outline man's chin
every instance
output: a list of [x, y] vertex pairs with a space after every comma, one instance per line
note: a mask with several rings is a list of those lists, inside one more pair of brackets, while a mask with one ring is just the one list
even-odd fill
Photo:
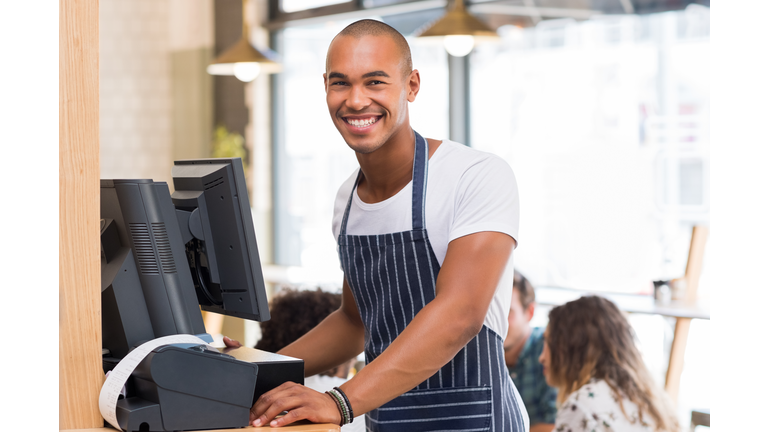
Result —
[[370, 154], [376, 151], [380, 146], [370, 145], [361, 145], [358, 143], [351, 143], [347, 140], [347, 145], [358, 154]]
[[352, 136], [347, 136], [342, 133], [342, 137], [350, 148], [359, 154], [369, 154], [374, 152], [381, 147], [382, 144], [377, 142], [370, 138], [363, 138]]

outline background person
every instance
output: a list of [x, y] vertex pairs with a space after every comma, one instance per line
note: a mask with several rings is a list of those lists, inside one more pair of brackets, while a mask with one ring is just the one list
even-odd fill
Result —
[[549, 314], [549, 321], [545, 334], [545, 344], [540, 360], [544, 368], [544, 374], [549, 384], [559, 389], [558, 399], [560, 403], [555, 424], [555, 431], [593, 431], [597, 432], [618, 431], [679, 431], [679, 427], [666, 394], [653, 381], [635, 344], [632, 328], [624, 316], [612, 302], [599, 296], [586, 296], [552, 309]]
[[519, 272], [515, 270], [514, 277], [514, 287], [508, 320], [509, 328], [504, 344], [505, 362], [511, 377], [520, 394], [529, 416], [531, 432], [549, 432], [553, 431], [557, 410], [557, 390], [547, 384], [539, 358], [542, 352], [544, 344], [544, 327], [531, 327], [530, 322], [535, 312], [535, 294], [533, 285]]

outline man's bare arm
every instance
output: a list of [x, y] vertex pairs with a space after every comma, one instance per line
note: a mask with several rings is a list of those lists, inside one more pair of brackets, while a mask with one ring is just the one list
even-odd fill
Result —
[[363, 351], [364, 341], [364, 327], [351, 290], [345, 280], [343, 283], [342, 304], [340, 308], [331, 314], [312, 330], [277, 353], [305, 360], [305, 376], [311, 376], [333, 368], [356, 356]]
[[[359, 415], [378, 407], [411, 389], [431, 376], [454, 357], [481, 329], [489, 306], [515, 243], [510, 236], [496, 232], [481, 232], [462, 237], [449, 243], [446, 257], [437, 279], [436, 298], [424, 307], [407, 327], [379, 357], [364, 368], [352, 379], [340, 387], [349, 397], [355, 415]], [[339, 415], [331, 397], [296, 385], [286, 384], [262, 396], [252, 409], [252, 417], [259, 426], [271, 421], [271, 426], [283, 426], [302, 419], [318, 422], [338, 421]], [[281, 353], [298, 357], [313, 347], [307, 342], [302, 344], [302, 349], [288, 352], [288, 348]], [[287, 415], [272, 421], [281, 411], [289, 411]], [[312, 365], [313, 370], [322, 366], [318, 363]]]
[[436, 298], [422, 309], [407, 327], [379, 357], [364, 368], [350, 381], [341, 386], [347, 395], [356, 414], [367, 412], [410, 390], [431, 376], [447, 363], [480, 331], [497, 286], [508, 261], [515, 242], [509, 235], [496, 232], [480, 232], [456, 239], [449, 243], [445, 259], [438, 276], [436, 288]]

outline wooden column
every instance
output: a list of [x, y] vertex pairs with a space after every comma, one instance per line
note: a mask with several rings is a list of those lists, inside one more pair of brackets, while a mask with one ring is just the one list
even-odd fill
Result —
[[59, 346], [59, 429], [69, 429], [101, 427], [103, 423], [98, 407], [98, 396], [103, 380], [101, 361], [100, 259], [99, 226], [99, 39], [98, 0], [60, 0], [59, 43], [59, 207], [60, 211], [59, 240], [59, 293], [60, 311]]
[[[670, 354], [666, 378], [665, 388], [671, 399], [676, 402], [678, 396], [681, 376], [684, 363], [684, 356], [691, 322], [690, 318], [677, 318]], [[698, 286], [703, 264], [704, 252], [709, 230], [706, 226], [694, 226], [692, 233], [691, 241], [685, 275], [683, 279], [685, 283], [685, 292], [684, 301], [692, 306], [696, 302]]]

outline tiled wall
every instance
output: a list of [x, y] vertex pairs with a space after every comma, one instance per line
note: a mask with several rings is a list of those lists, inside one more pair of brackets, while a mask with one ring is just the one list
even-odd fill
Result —
[[170, 181], [173, 147], [172, 124], [172, 108], [171, 59], [169, 48], [169, 0], [134, 0], [130, 1], [102, 0], [99, 6], [100, 38], [100, 169], [102, 178], [151, 178], [158, 181]]

